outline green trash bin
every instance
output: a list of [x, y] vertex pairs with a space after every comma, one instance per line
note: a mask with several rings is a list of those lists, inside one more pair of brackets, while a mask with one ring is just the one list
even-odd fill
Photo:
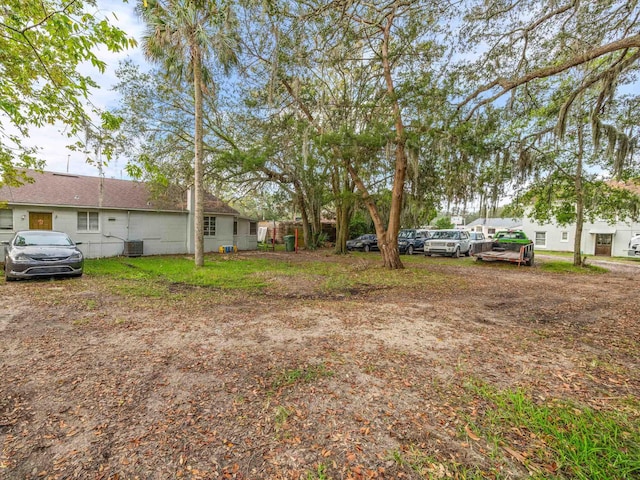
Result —
[[295, 250], [295, 236], [293, 235], [287, 235], [283, 237], [283, 238], [285, 246], [285, 250], [289, 252], [291, 252]]

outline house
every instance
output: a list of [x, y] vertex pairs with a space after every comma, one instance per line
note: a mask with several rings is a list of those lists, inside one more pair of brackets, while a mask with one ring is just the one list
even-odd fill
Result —
[[482, 232], [488, 238], [492, 238], [496, 232], [511, 229], [518, 229], [522, 227], [522, 223], [521, 219], [493, 218], [480, 218], [471, 222], [465, 226], [465, 229], [475, 232]]
[[[142, 182], [75, 175], [62, 173], [28, 171], [33, 182], [18, 187], [0, 186], [0, 241], [10, 240], [15, 231], [26, 229], [47, 229], [64, 231], [75, 241], [83, 243], [80, 247], [87, 258], [94, 258], [127, 255], [194, 254], [194, 190], [167, 189], [160, 195], [153, 195], [150, 185]], [[240, 250], [257, 250], [257, 222], [242, 216], [234, 209], [210, 194], [206, 194], [205, 201], [204, 234], [205, 252], [217, 252], [220, 246], [234, 245]]]
[[[628, 256], [629, 242], [632, 236], [640, 234], [640, 222], [617, 222], [613, 225], [603, 221], [597, 221], [593, 223], [584, 223], [580, 249], [582, 254], [602, 256]], [[536, 251], [562, 251], [573, 252], [575, 235], [575, 224], [564, 226], [559, 226], [551, 223], [541, 224], [525, 218], [522, 227], [528, 237], [534, 241]]]
[[[592, 223], [586, 222], [583, 225], [580, 249], [582, 254], [602, 256], [628, 256], [630, 239], [634, 236], [640, 234], [640, 221], [625, 221], [619, 220], [612, 223], [605, 220], [598, 220]], [[549, 250], [574, 252], [575, 224], [561, 226], [551, 223], [541, 224], [526, 218], [522, 227], [526, 234], [534, 240], [536, 250]], [[634, 195], [640, 200], [640, 184], [636, 182], [609, 181], [608, 185], [616, 189], [624, 190]]]

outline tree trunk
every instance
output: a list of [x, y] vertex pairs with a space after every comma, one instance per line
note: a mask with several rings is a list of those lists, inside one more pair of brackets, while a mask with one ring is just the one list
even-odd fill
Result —
[[400, 220], [403, 196], [407, 167], [407, 156], [406, 158], [404, 127], [401, 110], [395, 90], [389, 57], [389, 46], [392, 27], [395, 15], [391, 13], [383, 30], [383, 38], [381, 49], [384, 77], [387, 88], [388, 97], [391, 101], [395, 127], [395, 171], [392, 192], [392, 196], [389, 220], [386, 233], [386, 241], [381, 250], [385, 267], [392, 269], [404, 268], [399, 256], [397, 237], [400, 229]]
[[[404, 265], [401, 261], [399, 253], [397, 235], [389, 235], [391, 230], [387, 230], [385, 233], [386, 242], [381, 245], [379, 240], [378, 244], [380, 249], [385, 267], [389, 269], [403, 269]], [[378, 234], [378, 240], [381, 237]]]
[[578, 144], [577, 161], [575, 179], [576, 203], [576, 222], [574, 244], [574, 254], [573, 265], [578, 267], [583, 265], [581, 247], [584, 218], [584, 196], [582, 180], [582, 168], [584, 151], [583, 146], [583, 126], [581, 122], [578, 127]]
[[201, 58], [201, 53], [198, 46], [195, 43], [192, 47], [194, 76], [195, 125], [195, 163], [194, 168], [195, 202], [194, 230], [195, 240], [195, 265], [201, 268], [204, 264], [204, 162], [203, 137], [203, 108]]
[[353, 194], [354, 187], [350, 181], [348, 172], [341, 171], [337, 164], [332, 167], [331, 180], [332, 190], [336, 207], [336, 240], [334, 252], [337, 254], [343, 254], [347, 253], [346, 242], [349, 238], [349, 231], [350, 223], [354, 210], [355, 200]]
[[338, 254], [343, 254], [347, 252], [346, 245], [349, 235], [349, 228], [350, 208], [344, 204], [344, 202], [336, 206], [336, 240], [334, 252]]

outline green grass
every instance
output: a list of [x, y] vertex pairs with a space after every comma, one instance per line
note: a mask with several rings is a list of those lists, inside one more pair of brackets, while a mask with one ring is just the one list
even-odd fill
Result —
[[548, 261], [536, 262], [541, 270], [550, 273], [564, 273], [585, 274], [583, 273], [594, 274], [605, 273], [609, 270], [603, 267], [587, 264], [586, 266], [578, 267], [574, 266], [571, 262], [561, 260], [557, 261]]
[[321, 378], [334, 376], [332, 375], [335, 374], [322, 363], [317, 365], [309, 365], [304, 367], [292, 369], [286, 369], [279, 373], [273, 380], [271, 386], [274, 391], [285, 387], [291, 386], [297, 383], [309, 383]]
[[527, 468], [535, 473], [534, 478], [557, 479], [613, 479], [640, 478], [640, 427], [638, 423], [640, 403], [636, 400], [629, 412], [596, 410], [566, 401], [548, 399], [537, 403], [523, 390], [500, 390], [475, 381], [467, 387], [473, 392], [489, 401], [490, 407], [483, 415], [470, 422], [472, 430], [498, 447], [521, 453]]
[[498, 471], [486, 472], [476, 467], [471, 467], [454, 462], [448, 459], [443, 461], [436, 456], [426, 452], [419, 448], [414, 446], [410, 446], [401, 450], [397, 449], [390, 452], [386, 458], [401, 467], [407, 467], [416, 473], [420, 478], [429, 479], [453, 478], [461, 480], [483, 480], [488, 478], [497, 479], [503, 478]]
[[179, 293], [181, 289], [198, 287], [217, 289], [230, 292], [263, 292], [271, 289], [277, 292], [284, 286], [295, 292], [296, 284], [311, 285], [317, 295], [348, 294], [355, 290], [397, 287], [420, 288], [425, 285], [446, 282], [446, 276], [425, 270], [408, 269], [392, 271], [384, 269], [381, 265], [364, 258], [361, 264], [356, 256], [353, 263], [348, 264], [330, 261], [290, 262], [275, 259], [255, 257], [251, 258], [215, 254], [207, 256], [203, 267], [195, 269], [192, 256], [160, 256], [131, 258], [121, 257], [86, 260], [85, 271], [88, 276], [99, 276], [113, 280], [112, 288], [121, 294], [132, 296], [160, 297]]
[[253, 289], [267, 285], [266, 280], [256, 277], [253, 273], [270, 269], [276, 269], [282, 273], [289, 270], [287, 264], [273, 262], [265, 259], [255, 259], [238, 261], [226, 256], [217, 256], [207, 257], [205, 264], [202, 268], [195, 268], [192, 257], [180, 256], [156, 256], [132, 258], [118, 257], [86, 261], [86, 274], [91, 275], [99, 275], [118, 279], [147, 281], [152, 280], [162, 280], [173, 283], [181, 283], [200, 286], [234, 289], [238, 288]]

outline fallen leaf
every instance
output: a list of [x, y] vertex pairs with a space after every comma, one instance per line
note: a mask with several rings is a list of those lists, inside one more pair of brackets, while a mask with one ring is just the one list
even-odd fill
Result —
[[479, 437], [472, 432], [468, 425], [466, 426], [465, 427], [465, 431], [469, 438], [475, 441], [479, 441], [480, 439], [480, 437]]

